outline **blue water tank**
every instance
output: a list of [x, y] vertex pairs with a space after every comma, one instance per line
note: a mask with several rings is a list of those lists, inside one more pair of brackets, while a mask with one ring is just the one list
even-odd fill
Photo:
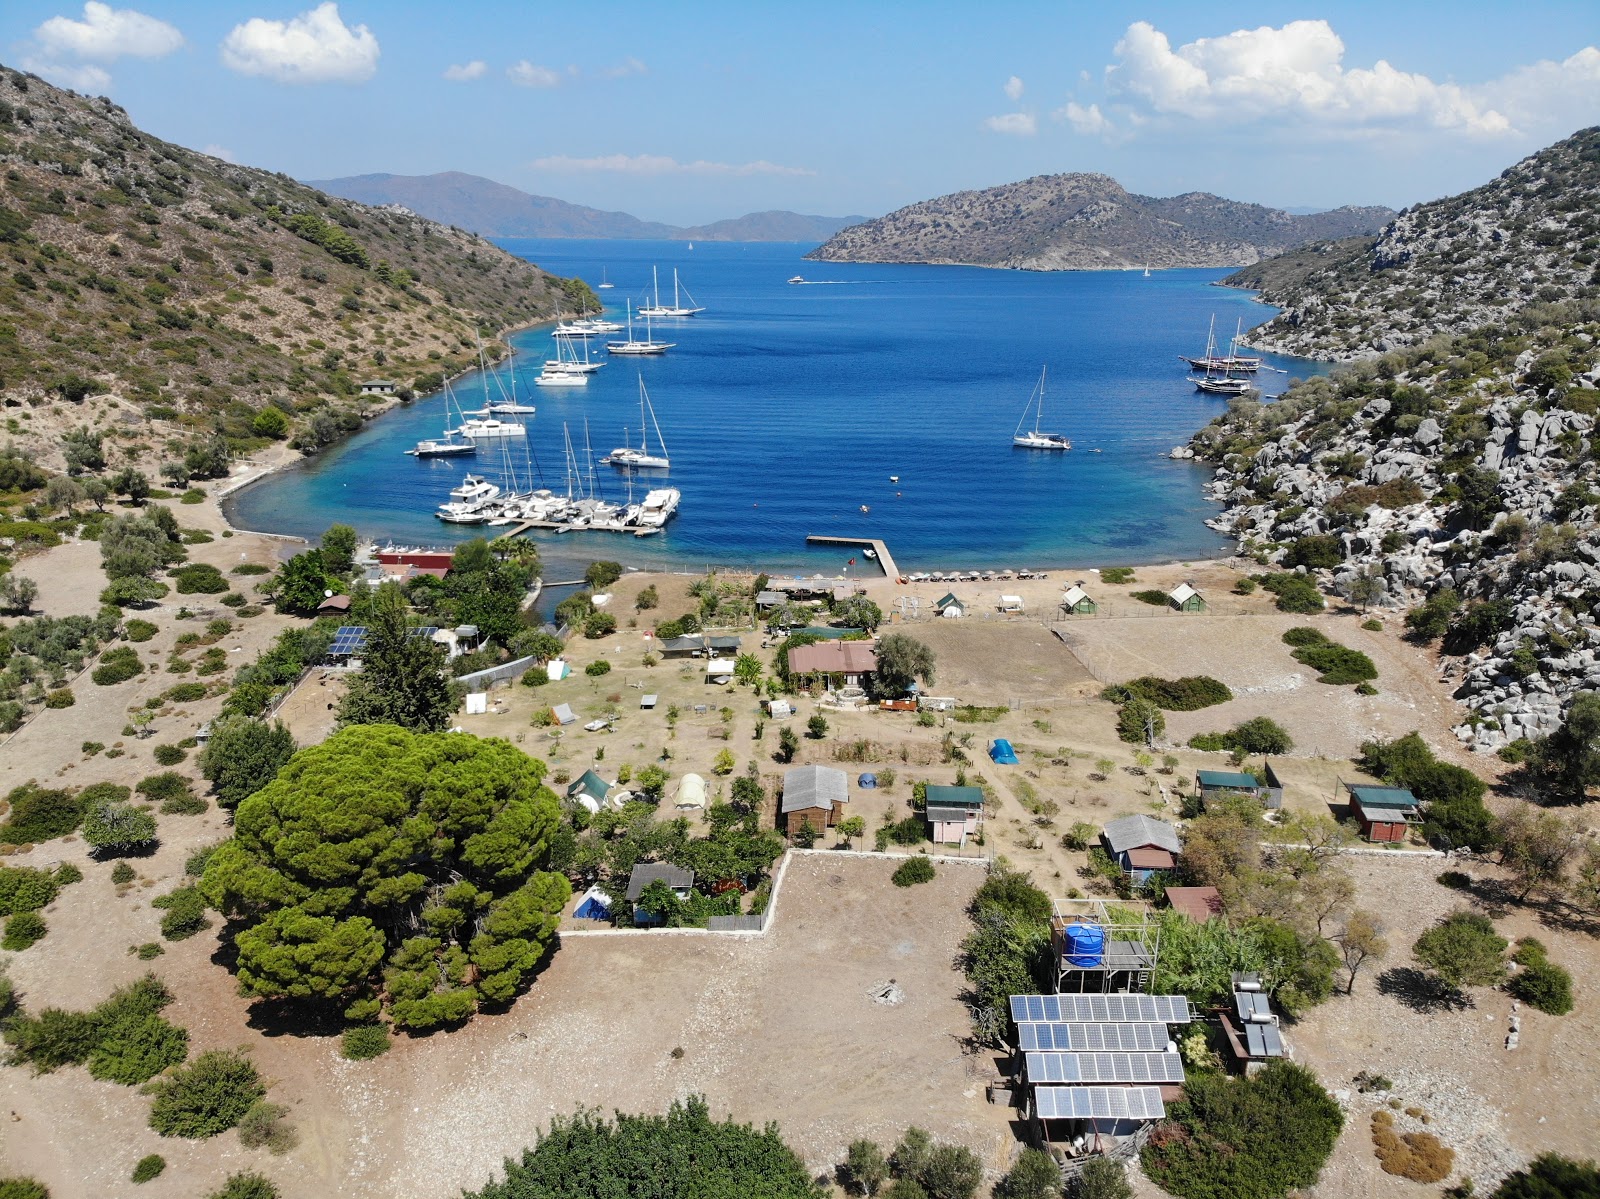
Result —
[[1097, 925], [1079, 923], [1068, 925], [1065, 930], [1065, 958], [1070, 965], [1081, 968], [1094, 968], [1100, 965], [1103, 957], [1105, 937], [1104, 929]]

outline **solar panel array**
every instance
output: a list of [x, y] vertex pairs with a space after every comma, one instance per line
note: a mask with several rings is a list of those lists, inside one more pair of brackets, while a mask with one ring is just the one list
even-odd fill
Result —
[[1138, 1083], [1146, 1084], [1181, 1083], [1184, 1079], [1183, 1067], [1178, 1053], [1087, 1053], [1031, 1052], [1026, 1055], [1027, 1080], [1032, 1084]]
[[1158, 1087], [1094, 1086], [1036, 1086], [1033, 1092], [1035, 1112], [1042, 1119], [1161, 1119], [1166, 1114]]
[[367, 630], [365, 626], [342, 626], [336, 630], [333, 642], [329, 650], [330, 655], [339, 656], [350, 656], [360, 652], [364, 648], [367, 638]]
[[1072, 1023], [1024, 1023], [1018, 1025], [1019, 1048], [1025, 1051], [1043, 1050], [1103, 1052], [1108, 1051], [1137, 1052], [1164, 1052], [1169, 1040], [1168, 1030], [1164, 1024], [1126, 1023], [1104, 1024]]
[[1279, 1029], [1274, 1025], [1247, 1023], [1244, 1027], [1248, 1051], [1251, 1057], [1256, 1058], [1285, 1056], [1285, 1050]]
[[1187, 998], [1181, 995], [1020, 995], [1011, 997], [1011, 1014], [1016, 1023], [1188, 1023], [1193, 1017]]

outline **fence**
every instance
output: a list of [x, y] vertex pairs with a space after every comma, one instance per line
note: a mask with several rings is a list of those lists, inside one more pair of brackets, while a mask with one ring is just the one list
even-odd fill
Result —
[[515, 680], [534, 666], [543, 664], [543, 660], [537, 656], [529, 656], [458, 677], [455, 681], [466, 685], [469, 691], [487, 690], [494, 682]]

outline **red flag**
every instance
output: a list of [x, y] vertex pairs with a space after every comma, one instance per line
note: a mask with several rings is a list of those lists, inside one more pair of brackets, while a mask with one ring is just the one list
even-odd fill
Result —
[[853, 566], [857, 560], [853, 557], [849, 559], [847, 565]]

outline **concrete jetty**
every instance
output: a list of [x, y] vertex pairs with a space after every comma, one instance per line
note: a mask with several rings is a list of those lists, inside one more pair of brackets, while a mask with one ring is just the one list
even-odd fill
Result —
[[878, 563], [886, 576], [892, 579], [899, 579], [900, 573], [884, 540], [861, 537], [817, 535], [807, 535], [806, 542], [810, 544], [870, 547], [874, 551]]

